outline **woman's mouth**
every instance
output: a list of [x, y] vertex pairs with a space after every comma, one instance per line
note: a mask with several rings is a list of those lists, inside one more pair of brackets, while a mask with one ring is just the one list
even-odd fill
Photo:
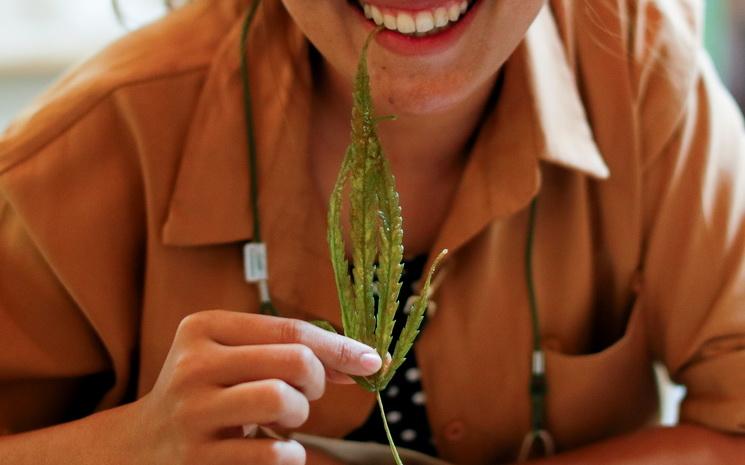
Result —
[[359, 0], [354, 0], [356, 5], [363, 13], [366, 18], [377, 26], [383, 26], [387, 29], [409, 37], [425, 37], [438, 34], [452, 27], [460, 21], [468, 12], [476, 0], [450, 0], [435, 8], [415, 10], [403, 10], [374, 4]]

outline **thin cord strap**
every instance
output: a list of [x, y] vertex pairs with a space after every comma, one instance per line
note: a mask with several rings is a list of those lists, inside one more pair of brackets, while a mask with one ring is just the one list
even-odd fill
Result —
[[537, 207], [537, 198], [531, 202], [529, 216], [528, 232], [525, 253], [525, 270], [526, 274], [525, 279], [527, 284], [530, 309], [533, 333], [534, 346], [534, 350], [541, 349], [541, 338], [537, 300], [533, 276], [533, 253], [535, 236]]
[[266, 248], [261, 239], [261, 233], [260, 212], [258, 198], [258, 161], [250, 87], [248, 65], [248, 49], [247, 44], [250, 27], [257, 12], [260, 0], [253, 0], [245, 18], [242, 28], [240, 42], [240, 66], [242, 85], [246, 136], [248, 153], [249, 187], [250, 205], [253, 223], [252, 241], [244, 246], [244, 257], [247, 281], [255, 283], [259, 287], [260, 313], [277, 316], [278, 312], [272, 304], [268, 286], [268, 278]]
[[528, 235], [525, 252], [526, 283], [528, 288], [528, 292], [533, 336], [533, 347], [530, 391], [532, 402], [532, 426], [534, 430], [544, 429], [546, 384], [545, 377], [545, 358], [543, 354], [540, 328], [538, 307], [533, 274], [533, 255], [536, 225], [537, 203], [537, 198], [531, 202], [529, 217]]
[[522, 445], [518, 461], [526, 461], [531, 455], [537, 443], [542, 443], [544, 455], [552, 455], [554, 451], [554, 442], [546, 427], [546, 403], [547, 387], [545, 364], [545, 354], [542, 347], [539, 314], [533, 274], [533, 255], [536, 226], [537, 204], [537, 196], [530, 205], [528, 230], [525, 252], [525, 280], [527, 285], [533, 336], [533, 348], [531, 362], [530, 394], [531, 404], [531, 431], [526, 435]]
[[247, 39], [250, 28], [259, 6], [261, 0], [254, 0], [249, 9], [243, 24], [240, 43], [240, 63], [243, 93], [244, 112], [245, 116], [246, 136], [248, 147], [248, 157], [250, 180], [250, 195], [251, 209], [253, 220], [253, 242], [261, 242], [260, 212], [258, 202], [258, 172], [257, 151], [254, 126], [248, 67]]

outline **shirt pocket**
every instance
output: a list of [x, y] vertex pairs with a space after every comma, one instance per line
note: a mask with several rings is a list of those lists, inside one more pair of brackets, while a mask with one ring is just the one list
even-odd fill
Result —
[[548, 425], [560, 448], [570, 448], [629, 431], [650, 423], [655, 419], [658, 408], [658, 397], [652, 362], [647, 346], [641, 305], [638, 298], [632, 309], [625, 331], [619, 339], [599, 352], [588, 354], [572, 355], [546, 349], [546, 363], [548, 387]]

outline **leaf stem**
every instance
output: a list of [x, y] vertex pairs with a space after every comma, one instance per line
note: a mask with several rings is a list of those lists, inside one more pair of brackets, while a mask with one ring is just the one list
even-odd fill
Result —
[[398, 453], [392, 437], [390, 431], [387, 421], [383, 405], [380, 393], [380, 391], [376, 391], [376, 395], [380, 413], [383, 423], [387, 438], [389, 442], [390, 448], [395, 460], [396, 465], [403, 465]]

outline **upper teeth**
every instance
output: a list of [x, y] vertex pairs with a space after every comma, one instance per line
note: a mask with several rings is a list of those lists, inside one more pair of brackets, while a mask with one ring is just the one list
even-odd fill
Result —
[[455, 0], [446, 6], [439, 7], [431, 10], [422, 10], [415, 13], [409, 12], [384, 9], [376, 6], [361, 2], [365, 16], [375, 22], [378, 26], [383, 25], [388, 29], [397, 31], [404, 34], [420, 34], [444, 27], [451, 23], [457, 22], [463, 14], [467, 11], [469, 4], [467, 0]]

